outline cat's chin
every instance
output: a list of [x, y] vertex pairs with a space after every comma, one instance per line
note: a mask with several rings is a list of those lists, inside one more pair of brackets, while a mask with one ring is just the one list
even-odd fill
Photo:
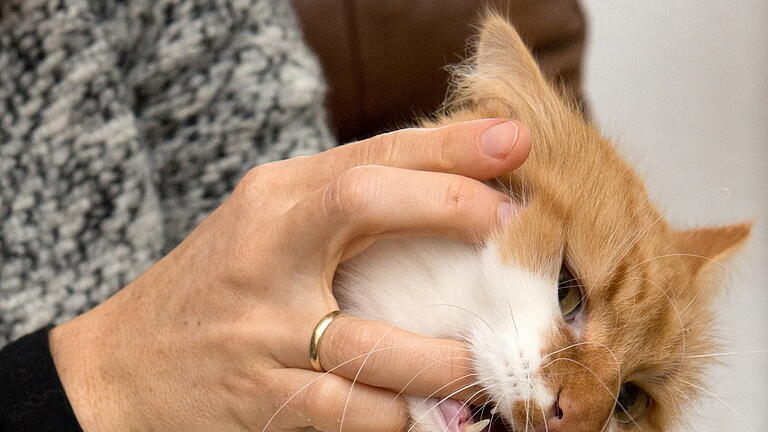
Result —
[[414, 424], [410, 431], [415, 432], [515, 432], [496, 414], [492, 413], [492, 406], [475, 406], [451, 399], [443, 400], [436, 398], [430, 398], [425, 400], [411, 401], [411, 411]]

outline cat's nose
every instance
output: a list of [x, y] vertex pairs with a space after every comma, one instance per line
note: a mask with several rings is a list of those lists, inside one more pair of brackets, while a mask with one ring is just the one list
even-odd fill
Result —
[[567, 392], [561, 391], [558, 395], [553, 405], [547, 413], [548, 417], [546, 430], [549, 432], [586, 432], [584, 421], [584, 414], [574, 399], [569, 397]]
[[561, 432], [565, 415], [561, 403], [568, 403], [562, 399], [563, 394], [561, 390], [558, 395], [553, 405], [548, 412], [547, 427], [547, 431], [554, 431]]

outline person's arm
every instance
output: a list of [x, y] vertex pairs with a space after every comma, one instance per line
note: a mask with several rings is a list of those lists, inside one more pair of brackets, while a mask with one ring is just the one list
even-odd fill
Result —
[[15, 341], [0, 350], [0, 431], [7, 432], [35, 431], [40, 432], [76, 432], [81, 430], [58, 375], [49, 349], [48, 336], [51, 325], [38, 330]]

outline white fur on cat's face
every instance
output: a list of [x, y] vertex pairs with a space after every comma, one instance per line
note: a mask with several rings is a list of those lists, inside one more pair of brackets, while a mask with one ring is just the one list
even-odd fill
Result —
[[[471, 348], [477, 379], [493, 398], [500, 416], [511, 417], [513, 401], [533, 400], [546, 412], [553, 406], [557, 396], [548, 390], [537, 375], [542, 365], [542, 350], [546, 348], [548, 337], [561, 320], [557, 292], [558, 280], [541, 277], [512, 263], [503, 263], [493, 242], [481, 250], [469, 245], [438, 239], [383, 240], [342, 266], [335, 289], [335, 294], [342, 308], [353, 315], [383, 321], [413, 332], [432, 337], [466, 340]], [[458, 431], [452, 427], [446, 428], [446, 420], [434, 400], [412, 398], [409, 402], [413, 419], [417, 422], [416, 430], [427, 432]]]

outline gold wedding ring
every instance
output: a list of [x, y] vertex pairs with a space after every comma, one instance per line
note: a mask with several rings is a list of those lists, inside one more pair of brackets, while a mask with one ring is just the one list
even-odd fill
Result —
[[327, 329], [334, 320], [340, 316], [344, 315], [344, 313], [338, 310], [331, 312], [322, 317], [315, 327], [312, 333], [309, 350], [310, 358], [310, 363], [314, 370], [318, 372], [326, 372], [321, 363], [319, 357], [319, 349], [322, 338]]

